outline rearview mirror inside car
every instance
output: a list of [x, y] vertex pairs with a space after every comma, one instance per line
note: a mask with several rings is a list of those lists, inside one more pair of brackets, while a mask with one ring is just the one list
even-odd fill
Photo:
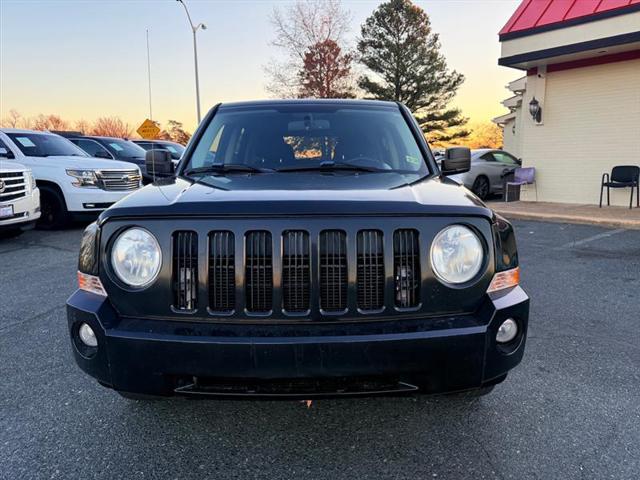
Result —
[[148, 175], [160, 175], [165, 176], [174, 174], [174, 164], [172, 161], [170, 152], [162, 149], [154, 149], [146, 152], [145, 159], [145, 164]]
[[459, 174], [469, 171], [471, 166], [471, 158], [470, 149], [466, 147], [453, 147], [447, 149], [441, 163], [441, 171], [444, 176]]

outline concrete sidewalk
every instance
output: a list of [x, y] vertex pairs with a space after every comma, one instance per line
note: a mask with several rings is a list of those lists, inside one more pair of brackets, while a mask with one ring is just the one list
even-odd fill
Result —
[[523, 201], [511, 202], [494, 201], [488, 202], [488, 206], [498, 213], [506, 218], [580, 224], [587, 224], [618, 228], [633, 229], [640, 230], [640, 207], [631, 209], [624, 207], [612, 206], [600, 208], [596, 205], [588, 205], [542, 202], [527, 202]]

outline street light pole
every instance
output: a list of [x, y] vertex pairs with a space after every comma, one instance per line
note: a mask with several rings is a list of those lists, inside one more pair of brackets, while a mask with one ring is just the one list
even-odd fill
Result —
[[201, 120], [200, 95], [199, 88], [198, 58], [197, 55], [197, 43], [196, 34], [199, 29], [206, 30], [207, 26], [203, 23], [199, 23], [198, 25], [194, 25], [184, 0], [176, 0], [182, 4], [184, 8], [187, 15], [188, 20], [192, 30], [193, 36], [194, 59], [195, 75], [196, 96], [197, 118], [198, 124], [200, 124]]

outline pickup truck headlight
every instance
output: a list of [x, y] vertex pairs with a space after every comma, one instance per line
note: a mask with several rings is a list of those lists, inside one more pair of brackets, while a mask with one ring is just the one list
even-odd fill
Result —
[[445, 283], [454, 284], [461, 284], [472, 280], [479, 272], [482, 267], [484, 259], [484, 250], [481, 242], [477, 235], [468, 227], [461, 225], [453, 225], [445, 228], [437, 234], [431, 246], [430, 255], [432, 269], [438, 278]]
[[30, 193], [36, 188], [36, 184], [32, 171], [28, 170], [24, 172], [25, 178], [25, 180], [27, 193]]
[[98, 188], [98, 181], [97, 176], [95, 171], [91, 170], [66, 170], [67, 175], [73, 177], [77, 180], [71, 184], [78, 187], [89, 187]]
[[129, 286], [140, 288], [147, 286], [155, 280], [160, 270], [162, 257], [161, 250], [155, 237], [149, 232], [143, 228], [135, 227], [124, 231], [117, 238], [113, 245], [111, 253], [111, 261], [114, 271], [120, 280]]

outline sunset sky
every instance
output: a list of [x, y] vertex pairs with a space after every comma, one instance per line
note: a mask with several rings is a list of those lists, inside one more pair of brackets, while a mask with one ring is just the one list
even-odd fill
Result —
[[[150, 29], [152, 89], [154, 119], [165, 122], [169, 119], [181, 120], [189, 130], [196, 125], [193, 67], [192, 37], [183, 8], [174, 0], [76, 0], [0, 0], [0, 118], [6, 116], [11, 108], [25, 115], [56, 114], [73, 121], [83, 119], [91, 121], [100, 116], [118, 116], [136, 126], [148, 116], [148, 99], [145, 30]], [[194, 21], [207, 23], [208, 30], [198, 33], [202, 106], [203, 112], [218, 102], [266, 98], [263, 64], [278, 53], [269, 44], [273, 31], [268, 17], [275, 5], [285, 8], [291, 1], [238, 1], [187, 0]], [[504, 84], [520, 75], [517, 71], [497, 66], [499, 47], [497, 33], [518, 5], [520, 0], [426, 0], [415, 2], [427, 11], [431, 18], [433, 29], [440, 34], [443, 51], [450, 66], [467, 76], [455, 102], [472, 121], [485, 121], [505, 111], [499, 102], [508, 95]], [[352, 40], [359, 34], [359, 26], [380, 1], [342, 1], [353, 17]]]

